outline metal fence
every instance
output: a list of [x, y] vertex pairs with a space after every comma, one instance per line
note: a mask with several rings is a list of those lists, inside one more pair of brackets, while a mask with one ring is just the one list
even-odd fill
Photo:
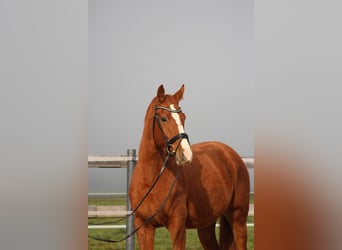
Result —
[[[138, 159], [135, 149], [127, 149], [127, 155], [120, 156], [106, 155], [88, 155], [88, 168], [127, 168], [127, 188], [126, 186], [127, 193], [120, 193], [121, 196], [127, 196], [130, 184], [131, 177], [136, 163]], [[92, 225], [94, 226], [88, 226], [88, 229], [103, 228], [126, 228], [126, 235], [129, 235], [134, 229], [133, 221], [133, 217], [129, 216], [126, 221], [126, 225], [117, 225], [103, 226], [105, 225], [98, 226]], [[254, 157], [242, 157], [242, 159], [245, 163], [248, 168], [254, 168]], [[134, 237], [131, 237], [126, 240], [126, 250], [134, 250]], [[127, 199], [126, 206], [127, 211], [124, 211], [124, 213], [128, 213], [132, 210], [131, 205], [129, 199]], [[109, 195], [113, 195], [116, 193], [100, 193], [104, 196]], [[87, 194], [90, 195], [99, 195], [97, 194]], [[249, 226], [254, 226], [254, 224], [250, 224]]]

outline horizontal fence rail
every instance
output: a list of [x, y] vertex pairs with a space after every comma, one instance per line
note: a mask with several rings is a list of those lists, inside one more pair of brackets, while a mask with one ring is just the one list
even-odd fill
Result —
[[[138, 161], [138, 157], [126, 156], [122, 156], [102, 155], [89, 155], [88, 158], [88, 168], [127, 168], [128, 164], [128, 162], [133, 160]], [[248, 168], [254, 168], [254, 157], [242, 157], [242, 159]]]
[[[131, 214], [132, 211], [126, 211], [127, 208], [125, 206], [115, 205], [89, 205], [88, 208], [88, 218], [102, 218], [106, 217], [117, 218], [123, 218], [130, 214]], [[249, 211], [248, 216], [254, 216], [254, 203], [252, 206], [252, 203], [249, 207]]]

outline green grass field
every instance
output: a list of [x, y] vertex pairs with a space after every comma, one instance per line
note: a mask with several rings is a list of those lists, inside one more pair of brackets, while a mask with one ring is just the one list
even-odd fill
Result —
[[[120, 239], [125, 237], [125, 229], [88, 229], [88, 235], [111, 239]], [[155, 241], [155, 249], [172, 249], [172, 245], [171, 243], [170, 236], [166, 228], [159, 228], [156, 230]], [[124, 250], [125, 248], [125, 241], [118, 243], [109, 243], [97, 241], [92, 239], [88, 239], [88, 249], [95, 250], [107, 250], [111, 249]], [[202, 249], [200, 242], [199, 242], [196, 229], [188, 229], [186, 237], [186, 249]], [[126, 198], [118, 198], [116, 199], [89, 199], [88, 204], [91, 205], [126, 205]], [[254, 249], [254, 227], [248, 227], [248, 242], [247, 244], [248, 250]], [[114, 221], [117, 218], [89, 218], [88, 221], [89, 224], [94, 224]], [[254, 216], [250, 216], [248, 219], [248, 223], [254, 223]], [[135, 235], [135, 249], [139, 249], [138, 246], [138, 241]], [[253, 204], [254, 202], [254, 195], [251, 195], [250, 199], [250, 203]], [[116, 224], [125, 224], [125, 220]], [[218, 235], [219, 230], [217, 227], [216, 231]]]

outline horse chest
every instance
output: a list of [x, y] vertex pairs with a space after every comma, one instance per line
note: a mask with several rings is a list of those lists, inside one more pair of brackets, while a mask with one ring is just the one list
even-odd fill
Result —
[[169, 180], [174, 180], [174, 176], [171, 177], [166, 175], [160, 178], [154, 187], [150, 191], [151, 185], [146, 183], [140, 183], [139, 187], [134, 194], [135, 198], [134, 200], [142, 200], [146, 196], [144, 201], [137, 211], [137, 215], [142, 218], [146, 219], [156, 214], [156, 215], [153, 219], [153, 224], [156, 226], [164, 226], [168, 224], [168, 219], [176, 214], [185, 220], [186, 216], [186, 213], [179, 213], [179, 211], [186, 211], [186, 196], [181, 185], [176, 181], [173, 187], [173, 181]]

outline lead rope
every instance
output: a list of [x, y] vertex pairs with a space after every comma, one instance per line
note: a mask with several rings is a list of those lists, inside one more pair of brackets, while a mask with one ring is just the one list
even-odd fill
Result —
[[[179, 167], [177, 174], [173, 182], [167, 195], [155, 213], [151, 216], [146, 219], [141, 225], [128, 235], [125, 237], [119, 240], [114, 240], [97, 237], [88, 235], [88, 238], [94, 239], [94, 240], [106, 242], [111, 243], [116, 243], [124, 241], [133, 236], [140, 228], [148, 223], [162, 210], [170, 196], [173, 190], [177, 180], [181, 171], [181, 167]], [[152, 190], [155, 185], [164, 171], [167, 162], [171, 154], [167, 154], [162, 167], [158, 175], [154, 181], [149, 189], [144, 196], [140, 201], [135, 209], [128, 215], [124, 218], [117, 221], [118, 222], [123, 220], [133, 215], [142, 204], [143, 202]]]
[[136, 208], [131, 212], [124, 217], [115, 221], [106, 222], [102, 223], [91, 223], [88, 225], [102, 225], [116, 223], [120, 222], [127, 219], [128, 218], [133, 215], [142, 204], [147, 197], [150, 193], [154, 187], [161, 176], [165, 169], [165, 167], [170, 156], [170, 154], [168, 153], [164, 161], [161, 169], [158, 175], [154, 180], [152, 184], [141, 200], [139, 202]]

